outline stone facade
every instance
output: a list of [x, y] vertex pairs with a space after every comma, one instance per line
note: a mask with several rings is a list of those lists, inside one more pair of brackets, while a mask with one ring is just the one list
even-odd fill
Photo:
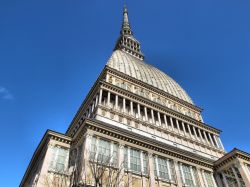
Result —
[[227, 154], [220, 139], [221, 131], [203, 122], [201, 114], [202, 110], [196, 106], [184, 90], [171, 78], [161, 71], [145, 63], [143, 54], [140, 47], [140, 43], [134, 38], [128, 19], [128, 12], [125, 6], [123, 15], [124, 17], [120, 36], [110, 59], [90, 91], [71, 123], [66, 133], [62, 134], [51, 131], [47, 131], [44, 137], [36, 150], [20, 185], [24, 187], [61, 186], [93, 186], [178, 187], [188, 186], [193, 187], [218, 187], [245, 186], [250, 187], [250, 155], [236, 149]]

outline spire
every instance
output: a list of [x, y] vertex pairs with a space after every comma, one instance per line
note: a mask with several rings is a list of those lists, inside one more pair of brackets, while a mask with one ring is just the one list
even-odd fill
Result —
[[117, 42], [114, 50], [120, 49], [121, 50], [141, 60], [145, 59], [144, 58], [144, 56], [142, 53], [140, 49], [140, 43], [134, 38], [133, 33], [130, 26], [128, 14], [128, 10], [126, 5], [124, 5], [123, 14], [123, 18], [122, 27], [120, 32], [120, 36]]
[[120, 34], [123, 35], [131, 35], [133, 34], [131, 30], [129, 22], [128, 13], [127, 7], [128, 6], [124, 5], [123, 16], [123, 20], [121, 32]]

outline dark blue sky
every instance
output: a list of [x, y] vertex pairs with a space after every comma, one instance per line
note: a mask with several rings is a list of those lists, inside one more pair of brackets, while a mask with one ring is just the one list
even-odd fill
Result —
[[[27, 0], [0, 0], [0, 117], [1, 133], [0, 176], [1, 186], [11, 187], [18, 186], [35, 149], [47, 129], [65, 132], [81, 103], [101, 71], [111, 54], [121, 26], [123, 1], [115, 0], [80, 0], [69, 1], [61, 0], [45, 0], [41, 1]], [[207, 1], [193, 0], [161, 0], [155, 1], [127, 0], [131, 24], [136, 37], [141, 43], [147, 62], [161, 69], [175, 79], [189, 94], [196, 104], [204, 109], [203, 115], [205, 122], [223, 130], [221, 137], [228, 152], [234, 147], [250, 152], [250, 74], [250, 23], [250, 0], [211, 0]]]

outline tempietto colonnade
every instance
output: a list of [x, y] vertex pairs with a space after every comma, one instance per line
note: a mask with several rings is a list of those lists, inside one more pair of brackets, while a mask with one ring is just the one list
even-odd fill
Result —
[[[179, 119], [170, 114], [161, 111], [157, 109], [152, 106], [144, 104], [132, 99], [122, 95], [113, 92], [106, 89], [101, 88], [95, 95], [84, 112], [83, 117], [94, 117], [98, 115], [104, 116], [108, 118], [133, 127], [146, 130], [150, 127], [150, 132], [158, 135], [156, 129], [160, 129], [161, 132], [165, 132], [165, 136], [171, 134], [176, 137], [179, 137], [193, 143], [193, 145], [186, 144], [187, 146], [192, 147], [197, 150], [200, 150], [204, 152], [209, 152], [212, 150], [217, 153], [210, 153], [217, 158], [224, 154], [224, 148], [219, 137], [219, 134], [214, 132], [213, 130], [208, 130], [204, 124], [204, 126], [191, 123], [181, 119]], [[73, 131], [76, 132], [77, 128]], [[178, 142], [181, 144], [184, 142]]]

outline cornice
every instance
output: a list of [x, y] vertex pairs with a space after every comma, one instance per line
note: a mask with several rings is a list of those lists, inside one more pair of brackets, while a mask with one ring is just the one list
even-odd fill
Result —
[[238, 158], [239, 158], [246, 161], [250, 162], [250, 154], [246, 152], [240, 150], [236, 148], [233, 149], [233, 150], [225, 155], [219, 159], [214, 163], [214, 168], [217, 169], [221, 167]]

